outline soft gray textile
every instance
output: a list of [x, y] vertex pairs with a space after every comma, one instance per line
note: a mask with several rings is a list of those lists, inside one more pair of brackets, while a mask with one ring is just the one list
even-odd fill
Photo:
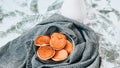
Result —
[[[58, 14], [55, 14], [53, 15], [47, 19], [48, 20], [43, 21], [27, 32], [23, 34], [17, 38], [12, 41], [8, 42], [7, 44], [0, 48], [0, 68], [99, 68], [100, 61], [99, 60], [99, 51], [98, 53], [99, 45], [98, 40], [96, 35], [94, 31], [90, 28], [86, 26], [79, 22], [69, 19]], [[60, 32], [66, 34], [72, 41], [74, 45], [74, 49], [70, 56], [64, 61], [57, 63], [53, 63], [48, 61], [42, 62], [44, 61], [39, 60], [35, 53], [33, 49], [34, 43], [33, 45], [33, 41], [37, 36], [42, 35], [47, 35], [52, 33], [53, 32]]]

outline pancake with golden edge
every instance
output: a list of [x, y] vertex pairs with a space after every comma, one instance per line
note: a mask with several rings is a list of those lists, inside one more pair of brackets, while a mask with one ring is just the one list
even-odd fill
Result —
[[39, 36], [35, 39], [34, 44], [38, 46], [42, 46], [49, 45], [50, 39], [50, 37], [48, 36]]
[[38, 57], [43, 60], [47, 60], [51, 58], [55, 55], [55, 50], [51, 49], [53, 48], [49, 46], [42, 46], [38, 48], [37, 53]]
[[66, 36], [64, 34], [60, 33], [56, 33], [58, 32], [54, 33], [51, 35], [50, 45], [53, 49], [58, 50], [60, 50], [64, 48], [66, 44]]
[[52, 58], [52, 60], [56, 61], [60, 61], [65, 60], [68, 56], [68, 54], [66, 50], [62, 49], [63, 50], [57, 50], [55, 54]]
[[65, 48], [64, 48], [68, 53], [69, 54], [72, 52], [73, 48], [73, 47], [72, 43], [68, 40], [67, 40]]

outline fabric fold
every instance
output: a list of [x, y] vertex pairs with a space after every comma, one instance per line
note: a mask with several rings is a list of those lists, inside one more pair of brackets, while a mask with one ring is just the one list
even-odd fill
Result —
[[[100, 64], [100, 58], [98, 50], [99, 50], [99, 45], [98, 41], [97, 36], [93, 30], [87, 26], [77, 21], [73, 20], [70, 19], [58, 14], [56, 14], [52, 15], [52, 16], [36, 25], [36, 26], [27, 32], [23, 34], [17, 38], [12, 41], [8, 42], [9, 43], [0, 48], [0, 68], [99, 68]], [[40, 60], [39, 59], [36, 54], [34, 48], [34, 43], [33, 43], [35, 38], [40, 35], [50, 35], [54, 32], [60, 32], [66, 35], [72, 42], [74, 46], [73, 52], [71, 53], [67, 59], [63, 61], [58, 63], [59, 62], [54, 62], [46, 61], [44, 62]]]

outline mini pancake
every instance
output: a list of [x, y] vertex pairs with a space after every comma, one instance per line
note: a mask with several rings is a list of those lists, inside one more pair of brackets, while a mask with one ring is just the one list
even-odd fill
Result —
[[50, 45], [53, 49], [58, 50], [60, 50], [64, 48], [66, 44], [66, 36], [64, 34], [58, 33], [53, 33], [51, 36]]
[[61, 33], [56, 32], [52, 34], [51, 37], [51, 38], [56, 37], [60, 39], [62, 38], [66, 39], [66, 36], [65, 35]]
[[72, 52], [73, 48], [73, 47], [72, 43], [68, 40], [67, 40], [65, 48], [64, 48], [68, 53], [69, 54]]
[[50, 37], [48, 36], [39, 36], [35, 39], [34, 44], [38, 46], [42, 46], [49, 45], [50, 39]]
[[38, 48], [37, 53], [38, 57], [43, 60], [47, 60], [51, 58], [55, 55], [55, 50], [51, 49], [53, 48], [49, 46], [42, 46]]
[[56, 61], [60, 61], [65, 60], [68, 56], [68, 54], [66, 50], [62, 49], [63, 50], [56, 50], [55, 54], [52, 58], [52, 60]]
[[55, 37], [53, 39], [52, 37], [50, 41], [50, 45], [53, 49], [58, 50], [60, 50], [64, 48], [66, 44], [66, 39], [61, 38], [63, 39], [59, 39]]

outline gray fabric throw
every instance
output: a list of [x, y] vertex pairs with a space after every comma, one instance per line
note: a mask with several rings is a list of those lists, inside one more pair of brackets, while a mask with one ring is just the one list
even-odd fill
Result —
[[[90, 28], [86, 26], [81, 23], [74, 20], [69, 19], [63, 16], [58, 14], [54, 14], [46, 20], [38, 24], [33, 28], [12, 41], [8, 42], [7, 44], [0, 48], [0, 68], [99, 68], [100, 64], [99, 51], [99, 45], [97, 37], [94, 31]], [[40, 35], [49, 35], [53, 33], [54, 32], [60, 32], [66, 34], [68, 38], [72, 41], [74, 45], [74, 49], [73, 51], [66, 60], [59, 62], [43, 61], [38, 58], [33, 47], [34, 46], [33, 42], [36, 37]]]

